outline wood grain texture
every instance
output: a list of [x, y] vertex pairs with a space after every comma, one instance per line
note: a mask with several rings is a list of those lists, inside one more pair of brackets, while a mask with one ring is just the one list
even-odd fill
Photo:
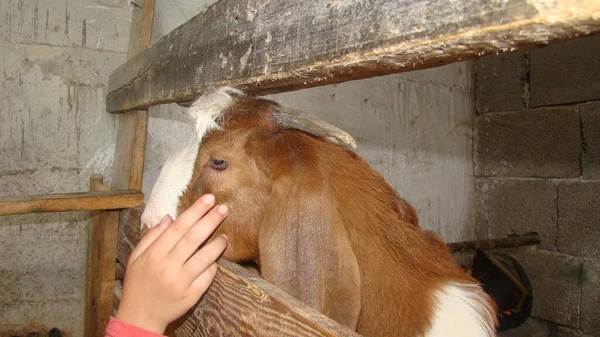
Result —
[[[235, 263], [220, 259], [218, 273], [212, 285], [197, 305], [180, 319], [169, 326], [166, 335], [180, 337], [258, 336], [262, 337], [277, 336], [314, 336], [341, 337], [360, 336], [309, 307]], [[119, 222], [118, 259], [125, 266], [129, 255], [140, 239], [140, 208], [133, 208], [121, 212], [121, 218]]]
[[226, 260], [220, 260], [218, 273], [213, 283], [201, 300], [183, 319], [173, 324], [170, 329], [176, 337], [258, 336], [262, 337], [323, 336], [331, 337], [336, 336], [360, 336], [342, 326], [292, 297], [259, 277], [252, 276], [242, 267]]
[[286, 1], [281, 0], [221, 0], [179, 27], [114, 71], [110, 76], [107, 110], [111, 112], [134, 110], [162, 103], [190, 101], [206, 90], [224, 85], [230, 85], [258, 94], [282, 92], [386, 74], [432, 67], [493, 53], [513, 51], [547, 44], [553, 41], [600, 31], [600, 3], [595, 0], [474, 0], [457, 2], [417, 0], [351, 0], [347, 1], [327, 0]]
[[111, 188], [116, 189], [121, 188], [125, 188], [141, 190], [143, 177], [143, 172], [148, 116], [148, 110], [135, 110], [119, 116], [116, 146], [113, 168], [114, 171], [111, 183]]
[[13, 197], [0, 197], [0, 215], [7, 215], [50, 212], [84, 211], [91, 210], [103, 210], [122, 209], [130, 207], [142, 206], [144, 197], [140, 191], [134, 190], [117, 190], [115, 191], [106, 191], [59, 194], [36, 195]]
[[135, 207], [124, 210], [120, 212], [117, 245], [117, 261], [126, 267], [129, 256], [141, 238], [142, 234], [140, 230], [141, 226], [141, 215], [144, 210], [140, 207]]
[[[89, 243], [87, 281], [84, 326], [84, 336], [91, 337], [104, 336], [104, 332], [109, 319], [112, 314], [113, 306], [115, 274], [115, 260], [117, 244], [118, 211], [97, 210], [99, 211], [92, 211], [89, 223]], [[90, 179], [90, 191], [104, 190], [102, 176], [92, 175]]]

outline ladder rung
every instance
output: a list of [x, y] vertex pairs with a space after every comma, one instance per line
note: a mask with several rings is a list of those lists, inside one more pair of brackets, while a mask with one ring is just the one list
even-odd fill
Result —
[[114, 190], [110, 191], [73, 193], [39, 195], [0, 197], [0, 215], [7, 215], [50, 212], [83, 211], [120, 209], [140, 206], [143, 204], [144, 196], [142, 192], [138, 190]]

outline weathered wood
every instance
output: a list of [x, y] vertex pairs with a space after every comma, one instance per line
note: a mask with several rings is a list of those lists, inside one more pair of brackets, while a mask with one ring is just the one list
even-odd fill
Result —
[[[117, 243], [118, 211], [110, 211], [100, 210], [91, 212], [91, 217], [89, 223], [89, 243], [86, 300], [86, 306], [84, 322], [84, 336], [89, 337], [103, 336], [108, 320], [112, 314], [113, 306], [115, 274], [115, 260]], [[102, 175], [92, 175], [90, 179], [90, 188], [92, 192], [106, 189], [104, 188]]]
[[127, 266], [129, 256], [141, 238], [141, 231], [140, 233], [141, 222], [140, 218], [143, 210], [139, 207], [126, 209], [120, 212], [118, 234], [117, 259], [123, 266]]
[[[298, 301], [279, 289], [234, 263], [220, 259], [218, 273], [211, 287], [196, 306], [180, 319], [172, 324], [167, 331], [168, 336], [184, 337], [253, 336], [261, 337], [300, 336], [360, 336]], [[140, 220], [141, 209], [133, 208], [122, 212], [119, 223], [118, 258], [125, 266], [130, 253], [140, 239]]]
[[121, 263], [117, 262], [115, 266], [115, 280], [123, 280], [124, 278], [125, 272], [125, 268]]
[[226, 260], [220, 260], [218, 272], [212, 285], [199, 303], [182, 319], [172, 325], [170, 329], [175, 337], [190, 337], [247, 336], [274, 337], [287, 336], [292, 337], [325, 336], [329, 337], [338, 336], [360, 336], [292, 297], [259, 277], [253, 276], [242, 267]]
[[144, 196], [140, 191], [136, 190], [104, 190], [106, 191], [57, 194], [37, 195], [10, 197], [0, 197], [0, 215], [26, 214], [31, 213], [100, 210], [121, 209], [143, 205]]
[[540, 244], [540, 239], [537, 233], [528, 234], [517, 236], [513, 236], [504, 238], [483, 240], [469, 241], [452, 243], [448, 243], [448, 246], [451, 252], [460, 252], [477, 249], [482, 249], [482, 250], [499, 248], [516, 247]]
[[155, 12], [155, 0], [136, 0], [134, 11], [132, 17], [132, 23], [130, 33], [130, 37], [128, 49], [128, 56], [129, 60], [139, 52], [147, 48], [151, 45], [152, 29]]
[[119, 188], [141, 189], [142, 184], [145, 149], [147, 126], [148, 114], [148, 110], [135, 110], [119, 116], [118, 126], [118, 130], [113, 168], [114, 171], [110, 187], [114, 189]]
[[162, 103], [191, 101], [205, 90], [228, 84], [258, 94], [281, 92], [392, 73], [431, 67], [493, 53], [521, 50], [559, 40], [600, 31], [600, 3], [596, 0], [473, 0], [448, 3], [443, 0], [374, 0], [367, 2], [360, 0], [307, 0], [303, 1], [221, 0], [173, 31], [114, 71], [110, 76], [107, 111], [116, 112], [138, 109]]

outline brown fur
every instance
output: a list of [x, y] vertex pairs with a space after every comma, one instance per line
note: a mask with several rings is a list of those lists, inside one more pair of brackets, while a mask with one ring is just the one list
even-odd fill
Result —
[[[286, 129], [276, 124], [272, 117], [276, 103], [261, 99], [239, 98], [224, 112], [223, 129], [213, 131], [203, 140], [190, 184], [180, 200], [179, 211], [186, 209], [204, 193], [215, 193], [218, 202], [230, 205], [230, 214], [216, 233], [227, 233], [232, 243], [225, 253], [225, 258], [238, 262], [253, 261], [259, 265], [264, 278], [331, 317], [355, 329], [364, 336], [419, 336], [428, 330], [433, 309], [433, 291], [448, 281], [476, 283], [452, 262], [450, 253], [443, 242], [419, 228], [415, 210], [390, 187], [381, 176], [356, 154], [326, 140], [295, 130]], [[225, 171], [216, 171], [207, 164], [210, 156], [230, 162]]]

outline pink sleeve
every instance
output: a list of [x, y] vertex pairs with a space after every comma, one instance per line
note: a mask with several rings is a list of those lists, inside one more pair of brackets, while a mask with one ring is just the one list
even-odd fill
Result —
[[130, 324], [121, 321], [111, 316], [109, 322], [106, 328], [106, 337], [165, 337], [165, 336], [139, 328]]

